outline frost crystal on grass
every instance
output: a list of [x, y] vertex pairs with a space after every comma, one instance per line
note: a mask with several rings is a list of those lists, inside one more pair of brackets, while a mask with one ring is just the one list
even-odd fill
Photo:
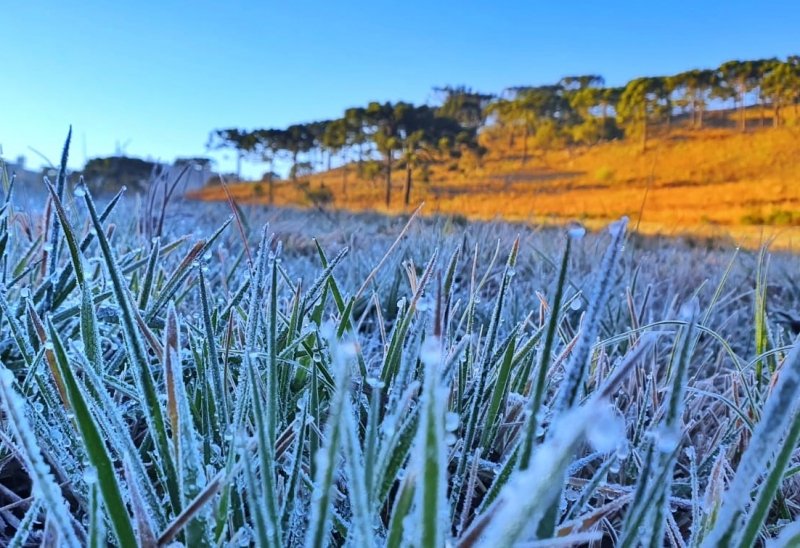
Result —
[[58, 532], [61, 541], [67, 546], [78, 548], [80, 544], [75, 533], [72, 520], [67, 505], [49, 467], [43, 458], [38, 444], [25, 414], [23, 400], [14, 387], [14, 375], [4, 366], [0, 365], [0, 401], [2, 401], [3, 410], [16, 440], [18, 449], [25, 460], [24, 463], [33, 482], [33, 493], [36, 498], [41, 500]]
[[[1, 380], [3, 410], [16, 401], [21, 421], [0, 412], [4, 486], [23, 499], [33, 483], [34, 508], [5, 507], [7, 521], [21, 528], [13, 538], [0, 531], [0, 543], [40, 542], [55, 535], [62, 544], [106, 545], [105, 524], [130, 523], [136, 541], [148, 545], [370, 545], [553, 546], [594, 542], [696, 547], [701, 542], [755, 543], [762, 533], [793, 543], [798, 529], [777, 518], [775, 500], [800, 439], [794, 349], [770, 311], [776, 292], [758, 275], [757, 351], [752, 350], [752, 268], [725, 250], [625, 244], [626, 219], [592, 235], [579, 225], [554, 230], [476, 222], [440, 230], [438, 219], [425, 219], [398, 234], [393, 219], [274, 209], [231, 201], [223, 206], [197, 203], [160, 210], [161, 186], [141, 201], [112, 199], [99, 213], [87, 189], [79, 184], [72, 193], [86, 208], [55, 207], [59, 225], [21, 221], [11, 203], [1, 207], [0, 356], [8, 370]], [[75, 373], [71, 397], [85, 399], [85, 411], [64, 398], [61, 371]], [[795, 292], [780, 290], [782, 308], [798, 308]], [[119, 482], [121, 503], [105, 504], [112, 482]], [[796, 258], [773, 257], [789, 274], [798, 270]], [[789, 510], [798, 503], [791, 490], [782, 490]], [[60, 344], [70, 349], [54, 368]], [[752, 364], [764, 364], [762, 377], [755, 379]], [[102, 449], [108, 451], [110, 465], [99, 465]], [[18, 480], [19, 460], [30, 478]], [[254, 234], [270, 218], [273, 227]], [[222, 226], [199, 222], [218, 217]]]
[[422, 344], [420, 351], [420, 359], [425, 366], [438, 366], [442, 358], [441, 340], [436, 337], [426, 337]]
[[586, 234], [586, 229], [581, 223], [573, 222], [568, 225], [567, 229], [567, 233], [569, 237], [575, 240], [579, 240], [583, 238]]
[[625, 441], [625, 423], [614, 410], [610, 405], [599, 405], [597, 412], [592, 418], [587, 428], [586, 434], [589, 442], [596, 451], [603, 453], [608, 453], [614, 451], [621, 443]]

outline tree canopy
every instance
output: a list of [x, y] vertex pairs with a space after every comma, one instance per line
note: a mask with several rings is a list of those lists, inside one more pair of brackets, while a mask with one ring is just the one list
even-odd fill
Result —
[[[691, 129], [700, 129], [707, 123], [708, 112], [731, 101], [738, 114], [737, 123], [741, 130], [746, 130], [745, 108], [756, 104], [773, 110], [772, 125], [784, 124], [783, 109], [800, 104], [800, 56], [790, 56], [785, 59], [730, 60], [713, 69], [692, 69], [674, 75], [638, 77], [623, 86], [608, 86], [602, 76], [595, 74], [565, 76], [555, 84], [511, 87], [496, 95], [477, 91], [465, 85], [437, 87], [433, 89], [436, 100], [434, 105], [416, 105], [406, 102], [372, 102], [364, 106], [348, 108], [336, 119], [293, 124], [287, 127], [249, 130], [230, 128], [214, 130], [209, 136], [208, 149], [230, 149], [236, 153], [238, 175], [244, 160], [267, 162], [269, 175], [276, 160], [289, 162], [289, 180], [293, 181], [321, 165], [330, 170], [335, 159], [341, 167], [346, 182], [348, 164], [356, 161], [359, 175], [363, 176], [365, 161], [379, 161], [385, 184], [385, 201], [388, 207], [392, 199], [393, 171], [404, 167], [406, 171], [404, 201], [408, 203], [415, 169], [456, 157], [469, 149], [479, 155], [478, 135], [486, 129], [507, 135], [510, 147], [517, 139], [522, 141], [522, 165], [528, 161], [533, 151], [555, 146], [583, 145], [590, 146], [606, 140], [621, 138], [638, 138], [645, 150], [649, 133], [656, 124], [669, 128], [674, 117], [685, 116]], [[270, 197], [272, 193], [272, 179], [270, 175]]]

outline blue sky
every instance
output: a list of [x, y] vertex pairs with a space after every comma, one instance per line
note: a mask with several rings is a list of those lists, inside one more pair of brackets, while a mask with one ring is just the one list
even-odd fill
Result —
[[[498, 91], [513, 85], [551, 83], [568, 74], [600, 73], [614, 86], [640, 75], [670, 74], [694, 67], [713, 67], [728, 59], [769, 57], [800, 53], [800, 2], [786, 0], [645, 2], [641, 1], [467, 1], [463, 0], [347, 1], [151, 1], [124, 2], [43, 0], [4, 3], [0, 36], [0, 140], [6, 160], [23, 153], [34, 166], [40, 164], [31, 147], [56, 160], [69, 123], [74, 124], [73, 167], [83, 165], [84, 158], [112, 154], [120, 146], [127, 154], [169, 160], [177, 156], [204, 155], [209, 130], [222, 127], [281, 127], [290, 123], [335, 117], [346, 108], [373, 100], [429, 101], [433, 85], [465, 84], [482, 91]], [[222, 168], [231, 169], [233, 160], [216, 153]]]

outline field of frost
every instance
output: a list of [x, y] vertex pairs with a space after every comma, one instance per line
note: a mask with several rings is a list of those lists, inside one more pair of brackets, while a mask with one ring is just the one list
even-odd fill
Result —
[[169, 197], [170, 181], [161, 181], [150, 198], [121, 195], [95, 203], [89, 191], [62, 170], [56, 180], [43, 183], [42, 210], [15, 207], [13, 183], [5, 178], [0, 227], [0, 544], [11, 546], [384, 546], [708, 546], [790, 545], [800, 542], [800, 457], [800, 351], [788, 317], [800, 310], [800, 259], [790, 256], [640, 239], [625, 218], [596, 234], [495, 223], [468, 223], [418, 216], [399, 218], [188, 203]]

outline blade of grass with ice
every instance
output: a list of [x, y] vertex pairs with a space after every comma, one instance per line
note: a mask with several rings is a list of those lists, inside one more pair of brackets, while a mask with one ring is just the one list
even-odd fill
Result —
[[173, 511], [178, 512], [180, 508], [180, 499], [177, 481], [176, 468], [170, 451], [166, 426], [154, 379], [150, 370], [147, 353], [138, 330], [130, 297], [124, 278], [118, 266], [110, 244], [105, 234], [89, 191], [83, 197], [95, 229], [107, 272], [110, 278], [119, 310], [128, 357], [139, 392], [143, 398], [143, 410], [149, 433], [153, 438], [158, 456], [158, 462], [168, 483], [168, 491]]
[[[796, 341], [781, 367], [778, 380], [765, 404], [761, 419], [756, 425], [749, 443], [742, 456], [733, 479], [725, 494], [716, 523], [703, 542], [704, 547], [738, 544], [738, 539], [743, 531], [743, 520], [747, 514], [747, 507], [751, 502], [751, 493], [767, 468], [767, 464], [772, 461], [781, 448], [781, 443], [798, 412], [798, 402], [800, 402], [800, 342]], [[759, 498], [759, 507], [755, 516], [760, 516], [763, 511], [762, 505], [772, 502]]]
[[8, 543], [7, 548], [24, 548], [31, 532], [37, 520], [42, 509], [42, 504], [40, 500], [34, 500], [30, 505], [23, 518], [17, 526], [13, 536]]
[[208, 295], [208, 290], [203, 269], [199, 268], [198, 288], [200, 295], [201, 310], [206, 337], [205, 341], [208, 352], [210, 383], [212, 394], [214, 413], [215, 429], [220, 439], [230, 420], [228, 409], [228, 396], [225, 390], [224, 370], [222, 367], [211, 317], [211, 310]]
[[14, 387], [14, 375], [0, 364], [0, 401], [19, 449], [24, 459], [24, 464], [33, 483], [33, 489], [48, 514], [48, 521], [57, 529], [61, 542], [69, 548], [77, 548], [81, 546], [74, 529], [67, 504], [49, 466], [45, 461], [25, 412], [25, 403]]
[[609, 298], [612, 281], [622, 249], [628, 220], [626, 216], [610, 225], [611, 241], [603, 257], [597, 276], [587, 311], [582, 323], [580, 335], [565, 367], [565, 376], [559, 388], [555, 411], [557, 414], [566, 409], [573, 407], [578, 399], [591, 356], [591, 351], [599, 330], [600, 320], [601, 315], [604, 311]]
[[634, 546], [637, 542], [652, 546], [661, 543], [664, 538], [672, 486], [673, 470], [683, 434], [682, 424], [685, 405], [685, 398], [689, 364], [696, 342], [695, 333], [697, 322], [700, 318], [700, 308], [699, 303], [695, 297], [681, 307], [680, 318], [685, 324], [675, 344], [674, 360], [670, 369], [671, 376], [662, 418], [653, 434], [653, 462], [648, 474], [640, 477], [639, 481], [645, 485], [639, 492], [647, 495], [633, 499], [620, 540], [620, 547]]
[[[313, 457], [316, 461], [316, 474], [313, 480], [313, 490], [310, 516], [305, 541], [306, 548], [321, 548], [328, 545], [333, 511], [331, 502], [335, 494], [336, 486], [335, 482], [340, 450], [342, 434], [343, 415], [346, 411], [346, 403], [349, 396], [350, 378], [350, 370], [345, 355], [333, 349], [336, 385], [329, 407], [324, 442]], [[331, 346], [339, 343], [331, 337], [328, 342]]]
[[565, 246], [559, 271], [543, 346], [540, 352], [540, 356], [535, 378], [532, 387], [532, 391], [526, 411], [526, 421], [519, 461], [519, 468], [523, 470], [527, 468], [531, 457], [533, 447], [541, 421], [538, 416], [545, 396], [545, 383], [547, 374], [552, 357], [552, 353], [557, 327], [559, 322], [561, 303], [563, 297], [571, 245], [571, 238], [568, 237], [565, 242]]
[[[49, 220], [50, 230], [48, 239], [49, 251], [46, 251], [46, 268], [45, 275], [52, 283], [56, 271], [59, 252], [59, 219], [56, 213], [51, 211], [51, 215]], [[59, 199], [63, 197], [67, 173], [67, 164], [70, 144], [72, 133], [72, 128], [70, 125], [65, 143], [62, 150], [61, 160], [56, 183], [56, 195]], [[53, 294], [53, 288], [51, 283], [46, 292], [44, 302], [43, 311], [47, 312], [51, 309]]]
[[474, 382], [472, 396], [468, 413], [462, 454], [457, 466], [456, 475], [457, 486], [454, 500], [459, 499], [461, 480], [465, 474], [467, 463], [467, 456], [473, 447], [484, 402], [483, 395], [489, 373], [489, 361], [493, 353], [507, 291], [513, 276], [519, 250], [519, 237], [517, 237], [512, 246], [503, 273], [491, 318], [483, 351], [483, 360], [478, 370], [477, 377]]
[[137, 544], [132, 523], [121, 494], [119, 483], [111, 459], [99, 428], [91, 414], [83, 388], [79, 384], [70, 365], [62, 342], [52, 322], [48, 319], [47, 326], [49, 339], [53, 346], [53, 352], [59, 369], [64, 380], [66, 389], [90, 464], [96, 471], [98, 485], [115, 534], [121, 546], [132, 547]]
[[417, 479], [415, 490], [415, 545], [420, 546], [443, 547], [450, 536], [450, 511], [447, 495], [447, 466], [448, 462], [445, 443], [445, 417], [448, 388], [441, 383], [439, 372], [443, 352], [441, 339], [436, 336], [427, 336], [419, 353], [424, 369], [424, 380], [421, 407], [421, 420], [415, 443], [413, 462], [414, 475]]
[[[169, 370], [174, 377], [172, 382], [176, 413], [173, 429], [177, 432], [176, 441], [176, 456], [181, 494], [181, 508], [185, 507], [203, 490], [206, 480], [202, 456], [198, 442], [199, 436], [195, 427], [185, 386], [180, 353], [180, 328], [177, 314], [171, 302], [167, 310], [167, 324], [164, 333], [164, 354], [165, 376]], [[189, 546], [210, 546], [209, 526], [207, 512], [204, 510], [197, 513], [186, 527], [186, 541]]]

